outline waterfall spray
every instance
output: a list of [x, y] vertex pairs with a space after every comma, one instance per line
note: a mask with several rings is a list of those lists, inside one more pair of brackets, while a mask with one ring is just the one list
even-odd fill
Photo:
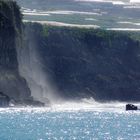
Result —
[[[43, 71], [43, 64], [41, 61], [41, 59], [39, 54], [37, 51], [37, 46], [34, 40], [30, 40], [29, 38], [28, 42], [29, 40], [28, 45], [25, 41], [23, 46], [23, 44], [22, 43], [22, 47], [18, 48], [17, 49], [18, 56], [19, 70], [21, 76], [25, 78], [31, 91], [31, 95], [34, 99], [45, 103], [52, 102], [56, 102], [56, 91], [54, 87], [50, 81], [48, 75], [47, 77], [47, 72]], [[27, 35], [26, 33], [26, 38], [28, 38]]]

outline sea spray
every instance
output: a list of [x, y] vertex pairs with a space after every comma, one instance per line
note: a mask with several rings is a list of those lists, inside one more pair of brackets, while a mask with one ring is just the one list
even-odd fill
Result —
[[56, 96], [56, 91], [54, 86], [52, 86], [52, 84], [49, 79], [49, 77], [47, 74], [47, 72], [43, 71], [43, 64], [41, 60], [40, 56], [37, 50], [37, 45], [35, 39], [34, 41], [34, 37], [33, 33], [29, 34], [28, 29], [29, 28], [25, 28], [24, 35], [22, 35], [24, 40], [22, 43], [21, 47], [18, 47], [17, 49], [18, 59], [19, 71], [21, 76], [25, 78], [27, 82], [31, 92], [31, 96], [36, 100], [46, 103], [51, 102], [55, 102], [57, 97]]
[[[80, 100], [74, 101], [64, 101], [61, 103], [53, 104], [51, 108], [51, 110], [56, 111], [83, 111], [81, 110], [88, 111], [111, 111], [116, 112], [125, 111], [125, 107], [126, 103], [124, 102], [118, 102], [120, 101], [116, 102], [118, 101], [114, 102], [105, 102], [103, 103], [95, 101], [94, 98], [90, 97], [91, 98], [84, 98]], [[137, 105], [139, 105], [138, 103]]]

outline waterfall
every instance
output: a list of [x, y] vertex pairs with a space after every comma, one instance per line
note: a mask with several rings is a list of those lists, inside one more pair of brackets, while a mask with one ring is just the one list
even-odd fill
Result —
[[26, 38], [28, 38], [29, 37], [28, 43], [23, 41], [21, 47], [17, 48], [18, 59], [19, 71], [21, 76], [25, 78], [27, 82], [31, 92], [31, 95], [35, 101], [36, 100], [43, 102], [44, 103], [52, 102], [50, 103], [56, 102], [57, 97], [56, 96], [56, 89], [54, 85], [52, 83], [49, 77], [45, 71], [43, 71], [43, 64], [41, 60], [41, 58], [37, 50], [37, 46], [34, 40], [30, 38], [26, 33]]

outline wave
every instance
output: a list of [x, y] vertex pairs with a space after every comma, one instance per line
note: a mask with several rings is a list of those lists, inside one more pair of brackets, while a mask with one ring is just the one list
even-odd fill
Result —
[[50, 14], [44, 13], [39, 13], [27, 12], [23, 12], [23, 15], [27, 15], [38, 16], [50, 16]]
[[28, 9], [24, 9], [26, 8], [22, 9], [22, 13], [25, 15], [49, 15], [54, 14], [58, 15], [56, 14], [61, 15], [72, 15], [76, 14], [81, 15], [100, 15], [101, 17], [102, 13], [91, 12], [77, 11], [69, 11], [65, 10], [63, 11], [59, 10], [49, 11], [40, 11], [33, 9], [35, 10]]
[[111, 30], [120, 31], [140, 31], [140, 29], [136, 28], [107, 28], [107, 30]]
[[99, 21], [97, 19], [91, 18], [85, 18], [86, 21]]
[[140, 1], [138, 0], [130, 0], [130, 3], [140, 3]]
[[54, 26], [67, 27], [72, 27], [85, 28], [100, 28], [100, 26], [91, 24], [90, 26], [90, 24], [86, 25], [76, 24], [72, 24], [60, 22], [52, 21], [35, 21], [31, 20], [33, 21], [29, 20], [23, 20], [23, 22], [33, 22], [34, 24], [34, 22], [38, 23], [43, 24]]
[[[102, 112], [119, 113], [126, 113], [125, 108], [125, 107], [128, 102], [121, 102], [117, 101], [107, 102], [103, 102], [103, 103], [95, 101], [94, 98], [90, 97], [91, 98], [84, 98], [80, 100], [74, 101], [70, 101], [62, 100], [58, 102], [54, 102], [49, 106], [43, 107], [23, 106], [17, 106], [6, 108], [0, 108], [0, 113], [4, 113], [23, 112], [35, 113], [58, 112]], [[136, 102], [132, 102], [130, 103], [136, 105], [140, 110], [140, 102], [134, 103]], [[127, 113], [132, 113], [137, 112], [135, 113], [140, 113], [140, 111], [127, 111]]]
[[123, 24], [128, 24], [140, 26], [140, 23], [137, 23], [125, 21], [121, 21], [116, 23]]
[[76, 102], [77, 101], [72, 101], [66, 102], [68, 101], [58, 104], [53, 104], [51, 108], [52, 110], [57, 111], [124, 111], [125, 109], [125, 107], [126, 103], [116, 102], [101, 103], [96, 101], [92, 98], [87, 99], [85, 98], [81, 100]]
[[140, 9], [140, 5], [128, 5], [126, 6], [122, 7], [125, 9]]
[[76, 0], [74, 1], [87, 2], [95, 2], [108, 3], [112, 3], [114, 5], [125, 5], [126, 3], [122, 1], [118, 1], [108, 0]]
[[[126, 112], [125, 110], [126, 102], [111, 102], [101, 103], [96, 101], [92, 98], [86, 99], [88, 98], [84, 98], [79, 101], [62, 101], [59, 103], [55, 103], [50, 106], [42, 107], [37, 107], [25, 106], [27, 107], [22, 106], [18, 106], [7, 108], [0, 108], [0, 113], [6, 113], [12, 112], [10, 113], [17, 112], [24, 112], [35, 113], [58, 112], [91, 112], [109, 112], [119, 113]], [[139, 109], [140, 107], [140, 103], [131, 103], [138, 106]], [[140, 111], [135, 111], [135, 112], [140, 113]], [[132, 112], [134, 113], [134, 111]], [[131, 111], [130, 112], [131, 114]]]

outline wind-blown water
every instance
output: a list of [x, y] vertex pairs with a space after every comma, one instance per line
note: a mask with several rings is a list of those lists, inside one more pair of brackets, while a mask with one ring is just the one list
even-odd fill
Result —
[[14, 108], [0, 109], [0, 128], [1, 132], [0, 135], [0, 139], [5, 140], [75, 140], [116, 140], [121, 140], [119, 139], [128, 140], [139, 140], [140, 136], [140, 111], [134, 111], [126, 112], [124, 104], [120, 103], [110, 104], [100, 104], [100, 108], [98, 104], [80, 103], [67, 103], [62, 105], [55, 105], [51, 107], [47, 108]]
[[[35, 43], [32, 39], [28, 45], [25, 43], [22, 44], [23, 47], [18, 47], [17, 50], [18, 57], [19, 71], [21, 76], [25, 78], [25, 80], [26, 80], [31, 92], [31, 96], [36, 100], [46, 103], [47, 103], [50, 101], [55, 101], [56, 97], [55, 88], [52, 83], [51, 84], [48, 76], [47, 73], [43, 71], [43, 65], [39, 54], [36, 48], [36, 44]], [[28, 36], [27, 33], [26, 36]]]

